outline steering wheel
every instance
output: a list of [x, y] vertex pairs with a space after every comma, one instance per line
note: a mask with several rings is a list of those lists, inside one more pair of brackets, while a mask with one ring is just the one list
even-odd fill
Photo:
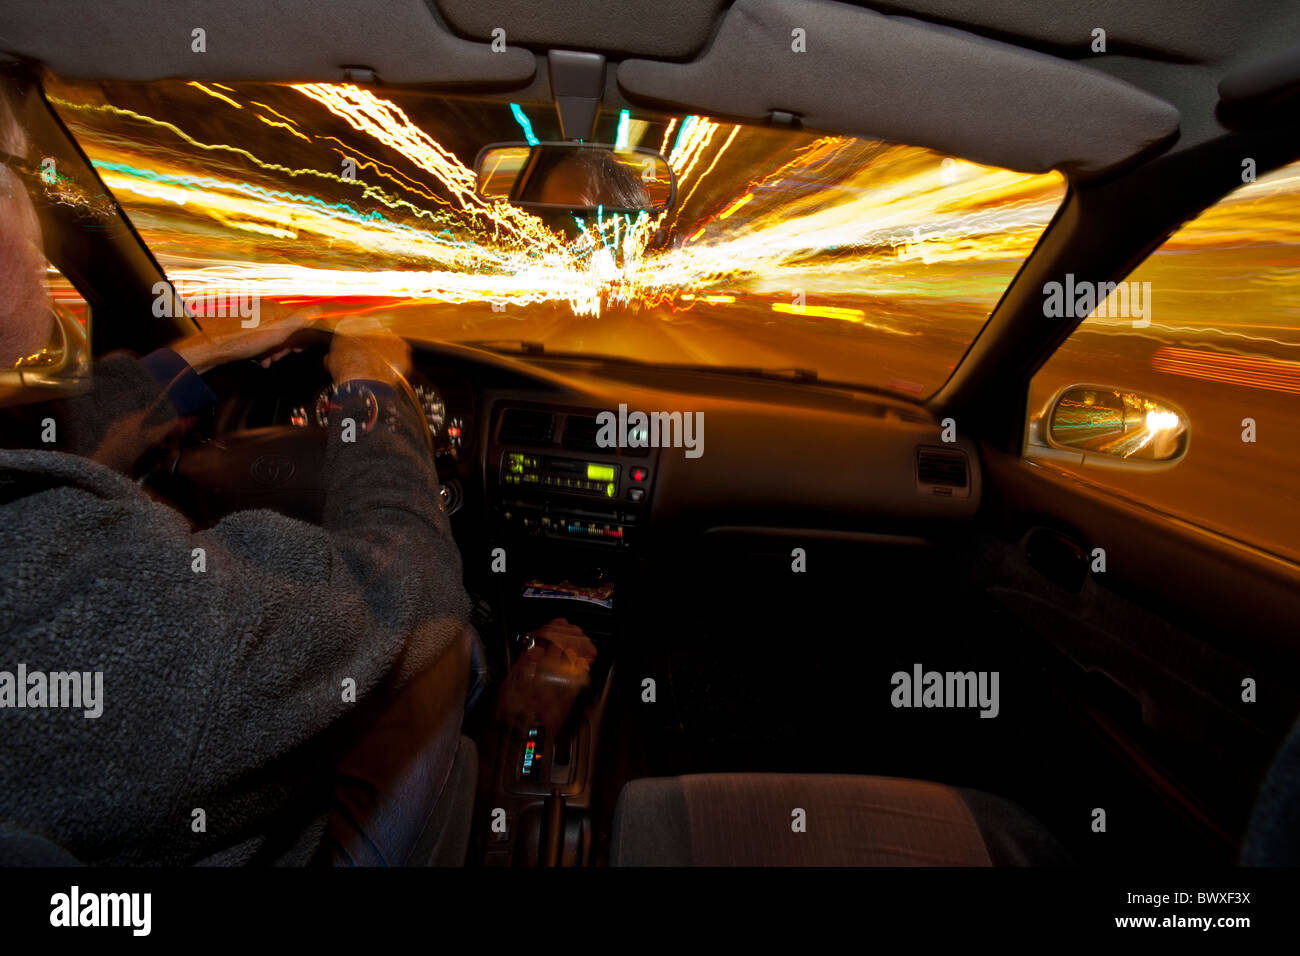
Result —
[[[324, 507], [323, 465], [329, 430], [315, 426], [271, 425], [222, 434], [197, 446], [184, 448], [174, 460], [162, 492], [194, 518], [208, 523], [231, 511], [265, 507], [318, 522]], [[281, 347], [322, 353], [322, 361], [333, 341], [333, 332], [322, 328], [307, 328], [293, 334]], [[397, 393], [405, 398], [421, 423], [426, 419], [420, 401], [405, 376], [395, 373]], [[432, 468], [435, 456], [433, 440], [428, 427], [420, 428]]]

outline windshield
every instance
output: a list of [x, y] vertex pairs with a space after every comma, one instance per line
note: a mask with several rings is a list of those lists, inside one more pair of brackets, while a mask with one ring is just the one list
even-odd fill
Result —
[[660, 363], [808, 369], [822, 378], [927, 395], [947, 379], [1065, 195], [1059, 174], [1031, 175], [977, 165], [923, 149], [857, 138], [721, 123], [702, 116], [610, 111], [599, 117], [596, 140], [657, 150], [668, 157], [678, 180], [676, 204], [661, 214], [577, 216], [526, 211], [475, 195], [474, 156], [489, 142], [559, 139], [558, 122], [551, 107], [327, 84], [76, 83], [49, 79], [48, 96], [201, 323], [204, 303], [232, 296], [321, 304], [327, 314], [378, 313], [403, 334], [458, 342], [538, 343], [548, 352], [574, 352]]

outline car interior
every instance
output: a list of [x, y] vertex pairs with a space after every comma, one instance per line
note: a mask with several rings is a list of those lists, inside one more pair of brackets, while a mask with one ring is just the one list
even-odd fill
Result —
[[[327, 319], [377, 311], [412, 347], [409, 397], [423, 416], [486, 659], [487, 688], [469, 710], [438, 816], [437, 862], [464, 867], [743, 866], [1223, 866], [1273, 861], [1297, 846], [1295, 761], [1280, 759], [1300, 710], [1300, 500], [1294, 475], [1300, 436], [1300, 5], [1282, 0], [1085, 0], [1067, 5], [999, 0], [367, 0], [94, 5], [53, 0], [0, 11], [4, 94], [40, 150], [83, 195], [39, 207], [54, 288], [68, 303], [59, 362], [0, 376], [7, 418], [93, 374], [94, 359], [118, 349], [144, 354], [204, 326], [203, 290], [239, 290], [324, 308]], [[219, 399], [179, 444], [155, 454], [141, 483], [202, 529], [241, 509], [269, 508], [319, 522], [329, 329], [323, 322], [274, 365], [226, 364], [204, 376]], [[587, 640], [561, 721], [530, 719], [528, 653], [579, 631]], [[577, 156], [640, 197], [630, 202], [545, 177]], [[196, 299], [159, 313], [159, 286]], [[1106, 289], [1125, 291], [1127, 312], [1105, 314]]]

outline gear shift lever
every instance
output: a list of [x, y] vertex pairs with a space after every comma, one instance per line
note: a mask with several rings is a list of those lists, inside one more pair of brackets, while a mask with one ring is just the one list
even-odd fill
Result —
[[512, 726], [525, 731], [539, 722], [557, 744], [562, 728], [567, 724], [578, 696], [591, 684], [591, 669], [597, 655], [596, 647], [580, 628], [563, 619], [557, 619], [532, 632], [533, 643], [516, 659], [505, 680], [500, 697], [502, 717]]

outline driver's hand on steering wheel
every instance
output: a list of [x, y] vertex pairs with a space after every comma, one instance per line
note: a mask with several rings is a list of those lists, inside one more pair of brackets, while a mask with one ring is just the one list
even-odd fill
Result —
[[336, 384], [351, 380], [359, 379], [394, 384], [408, 374], [410, 366], [410, 347], [405, 341], [383, 325], [378, 318], [362, 316], [343, 320], [335, 326], [327, 366]]
[[295, 309], [270, 302], [261, 307], [262, 319], [255, 328], [243, 328], [239, 316], [205, 319], [205, 329], [173, 344], [171, 348], [200, 374], [222, 364], [262, 356], [261, 363], [266, 366], [290, 351], [279, 348], [290, 336], [310, 323], [320, 312], [319, 308]]

